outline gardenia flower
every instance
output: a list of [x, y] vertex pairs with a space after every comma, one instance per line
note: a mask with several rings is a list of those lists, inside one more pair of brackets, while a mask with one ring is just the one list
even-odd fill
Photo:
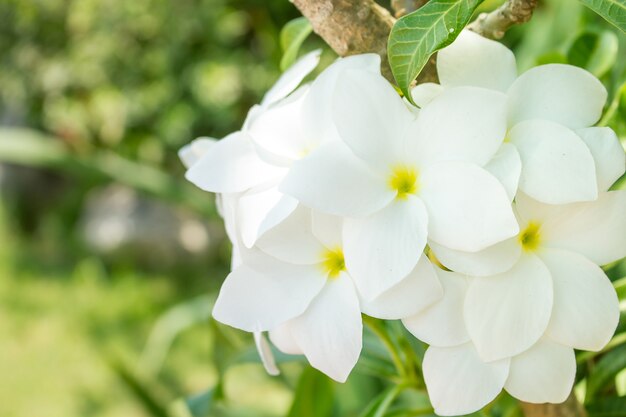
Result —
[[[608, 93], [600, 81], [587, 71], [570, 65], [552, 64], [535, 67], [517, 76], [515, 57], [512, 52], [500, 43], [486, 39], [470, 31], [464, 30], [453, 44], [439, 52], [437, 63], [438, 73], [441, 85], [423, 84], [416, 87], [412, 93], [417, 105], [424, 105], [447, 89], [462, 86], [472, 86], [507, 93], [506, 107], [508, 123], [507, 142], [500, 151], [500, 157], [505, 159], [509, 169], [513, 169], [510, 180], [514, 181], [519, 177], [519, 188], [526, 194], [540, 201], [551, 204], [563, 204], [573, 202], [594, 200], [598, 194], [594, 159], [597, 151], [603, 152], [606, 148], [596, 146], [606, 141], [607, 130], [602, 128], [588, 128], [599, 120]], [[612, 183], [616, 178], [598, 178], [600, 184]]]
[[[344, 382], [358, 359], [361, 350], [362, 330], [361, 311], [387, 318], [397, 318], [419, 312], [442, 297], [443, 292], [433, 268], [425, 257], [403, 284], [372, 303], [362, 304], [344, 260], [341, 233], [341, 218], [320, 214], [299, 206], [286, 220], [259, 239], [256, 250], [248, 250], [243, 259], [243, 263], [230, 273], [223, 285], [213, 311], [214, 318], [221, 322], [246, 331], [257, 333], [257, 343], [266, 362], [271, 353], [258, 332], [269, 331], [272, 340], [284, 353], [303, 353], [313, 366], [338, 381]], [[407, 293], [416, 295], [409, 299]]]
[[[517, 195], [515, 207], [520, 223], [521, 232], [516, 240], [523, 254], [510, 270], [493, 276], [467, 278], [459, 273], [439, 272], [445, 295], [442, 300], [421, 313], [403, 320], [407, 329], [417, 337], [431, 345], [424, 359], [423, 369], [430, 396], [437, 413], [441, 415], [465, 414], [479, 409], [494, 398], [503, 387], [512, 395], [524, 401], [539, 403], [564, 401], [570, 392], [576, 371], [573, 349], [598, 351], [608, 343], [619, 321], [619, 305], [615, 291], [609, 279], [598, 266], [618, 260], [626, 254], [626, 190], [601, 193], [597, 201], [556, 206], [540, 203], [522, 194]], [[490, 255], [503, 256], [507, 250], [502, 249], [500, 253], [482, 254], [481, 262], [489, 263], [495, 260]]]
[[332, 110], [337, 130], [342, 140], [324, 144], [305, 158], [293, 164], [280, 189], [305, 205], [326, 213], [347, 217], [343, 231], [346, 264], [365, 299], [371, 300], [402, 280], [416, 266], [428, 238], [452, 249], [477, 251], [517, 234], [518, 230], [507, 193], [496, 177], [482, 167], [489, 162], [502, 143], [506, 128], [504, 113], [505, 97], [502, 93], [471, 87], [449, 89], [423, 108], [417, 117], [406, 106], [391, 85], [381, 75], [346, 70], [339, 78]]

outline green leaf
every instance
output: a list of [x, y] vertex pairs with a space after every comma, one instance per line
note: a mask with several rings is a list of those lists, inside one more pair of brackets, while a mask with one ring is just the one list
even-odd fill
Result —
[[626, 397], [612, 397], [610, 398], [605, 398], [590, 404], [587, 407], [589, 417], [626, 417]]
[[401, 384], [390, 387], [384, 391], [378, 396], [372, 400], [372, 401], [365, 410], [359, 417], [383, 417], [393, 402], [398, 396], [406, 386]]
[[596, 397], [601, 390], [611, 383], [612, 383], [615, 377], [622, 369], [626, 368], [626, 345], [622, 345], [614, 349], [602, 357], [593, 369], [589, 376], [587, 384], [586, 402], [589, 402]]
[[567, 55], [569, 63], [588, 70], [597, 77], [601, 77], [607, 73], [615, 64], [618, 54], [619, 43], [617, 35], [614, 32], [606, 30], [598, 33], [594, 32], [586, 32], [577, 37], [569, 49]]
[[192, 417], [208, 417], [212, 402], [214, 394], [214, 389], [210, 389], [190, 397], [185, 400], [188, 409]]
[[301, 45], [312, 32], [312, 28], [308, 20], [304, 17], [299, 17], [288, 22], [281, 31], [280, 36], [280, 43], [283, 53], [280, 64], [280, 69], [284, 71], [295, 62]]
[[625, 33], [626, 33], [626, 2], [623, 0], [580, 0], [584, 5], [588, 7]]
[[291, 408], [287, 417], [329, 417], [333, 415], [334, 401], [334, 388], [333, 383], [328, 377], [316, 370], [310, 367], [306, 367], [300, 377], [296, 390]]
[[452, 43], [468, 22], [476, 8], [484, 0], [432, 0], [418, 10], [403, 17], [397, 21], [391, 31], [388, 43], [388, 50], [389, 62], [394, 76], [399, 87], [405, 96], [413, 103], [409, 90], [409, 86], [418, 75], [432, 54], [438, 50]]

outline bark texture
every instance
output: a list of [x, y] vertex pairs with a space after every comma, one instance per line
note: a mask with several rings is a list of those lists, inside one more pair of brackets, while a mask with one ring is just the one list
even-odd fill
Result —
[[492, 39], [501, 39], [509, 28], [514, 25], [524, 23], [530, 19], [537, 4], [537, 0], [508, 0], [502, 6], [490, 13], [482, 13], [475, 22], [468, 25], [468, 29]]
[[391, 6], [394, 12], [395, 17], [398, 18], [410, 13], [416, 10], [420, 7], [427, 3], [428, 0], [391, 0]]
[[587, 417], [587, 413], [583, 407], [572, 393], [564, 403], [560, 404], [540, 404], [520, 403], [524, 412], [525, 417]]

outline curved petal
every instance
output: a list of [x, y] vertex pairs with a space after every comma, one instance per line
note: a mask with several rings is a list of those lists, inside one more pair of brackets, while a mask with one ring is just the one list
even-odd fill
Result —
[[430, 346], [424, 355], [423, 368], [425, 381], [430, 399], [436, 414], [440, 416], [455, 416], [468, 414], [479, 410], [494, 399], [501, 392], [509, 372], [509, 359], [487, 363], [483, 362], [477, 354], [470, 342], [461, 346], [444, 348]]
[[521, 159], [518, 151], [511, 143], [504, 143], [493, 157], [484, 167], [488, 171], [498, 179], [504, 187], [510, 200], [513, 200], [517, 192], [519, 181], [521, 175], [522, 165]]
[[511, 268], [519, 259], [521, 255], [521, 248], [516, 237], [495, 244], [477, 252], [467, 252], [450, 249], [431, 241], [429, 243], [431, 249], [433, 250], [436, 257], [446, 268], [456, 272], [473, 276], [489, 276], [505, 272]]
[[213, 317], [218, 321], [245, 331], [253, 332], [269, 330], [286, 321], [303, 313], [325, 284], [326, 278], [318, 266], [300, 266], [279, 262], [267, 256], [257, 258], [257, 263], [262, 264], [260, 270], [244, 264], [239, 267], [229, 274], [221, 289], [213, 311]]
[[407, 156], [414, 159], [418, 165], [424, 167], [429, 164], [440, 161], [462, 161], [475, 163], [481, 166], [487, 163], [498, 150], [504, 139], [507, 126], [505, 108], [506, 96], [499, 92], [473, 87], [459, 87], [446, 90], [421, 109], [417, 120], [407, 132]]
[[261, 112], [248, 122], [246, 132], [255, 144], [258, 155], [269, 163], [284, 166], [288, 166], [290, 162], [301, 157], [307, 150], [307, 139], [308, 133], [304, 130], [302, 122], [302, 107], [309, 89], [305, 87], [301, 87], [288, 98]]
[[429, 238], [439, 244], [452, 249], [475, 252], [518, 234], [519, 229], [505, 190], [495, 177], [483, 169], [475, 165], [461, 162], [441, 162], [430, 166], [422, 174], [422, 187], [420, 195], [426, 205], [429, 215]]
[[304, 354], [293, 337], [291, 329], [290, 320], [289, 322], [284, 323], [269, 331], [269, 336], [272, 343], [282, 352], [286, 354], [295, 355], [299, 355]]
[[343, 218], [318, 212], [319, 211], [312, 211], [311, 215], [312, 219], [312, 231], [314, 236], [328, 249], [334, 249], [343, 246], [342, 241]]
[[271, 186], [268, 188], [263, 188], [251, 190], [240, 197], [237, 204], [237, 217], [239, 229], [243, 243], [246, 247], [251, 248], [256, 242], [259, 237], [272, 228], [279, 224], [293, 212], [298, 205], [297, 200], [278, 191], [277, 186]]
[[269, 375], [276, 376], [280, 374], [280, 370], [278, 368], [276, 364], [275, 359], [270, 346], [265, 336], [262, 332], [254, 332], [254, 341], [262, 363], [266, 371]]
[[556, 343], [544, 338], [540, 340], [530, 349], [511, 359], [509, 376], [504, 387], [511, 395], [522, 401], [533, 403], [561, 403], [565, 401], [573, 388], [576, 372], [576, 362], [573, 349]]
[[262, 102], [262, 106], [268, 106], [284, 98], [291, 93], [314, 68], [318, 65], [322, 51], [318, 49], [307, 54], [299, 59], [283, 73], [271, 89], [264, 95]]
[[506, 92], [517, 76], [516, 63], [513, 53], [505, 46], [499, 42], [487, 39], [469, 30], [463, 30], [451, 45], [439, 51], [437, 58], [437, 70], [441, 84], [447, 87], [452, 86], [474, 86]]
[[345, 260], [347, 269], [353, 277], [361, 295], [368, 301], [372, 300], [398, 283], [410, 273], [418, 262], [426, 243], [428, 216], [423, 203], [417, 198], [412, 195], [405, 199], [396, 199], [387, 207], [369, 217], [361, 219], [346, 219], [343, 231]]
[[305, 313], [293, 320], [290, 324], [293, 337], [302, 350], [312, 366], [339, 382], [345, 382], [348, 376], [358, 360], [362, 346], [362, 322], [358, 298], [355, 289], [348, 275], [344, 273], [335, 279], [329, 279], [326, 285], [320, 293], [313, 301]]
[[387, 205], [395, 196], [395, 192], [390, 189], [383, 178], [374, 174], [364, 163], [354, 156], [343, 143], [327, 143], [303, 159], [294, 163], [280, 187], [282, 191], [298, 199], [302, 204], [325, 213], [348, 216], [361, 216], [370, 214]]
[[622, 258], [626, 255], [626, 205], [626, 190], [619, 190], [600, 194], [596, 201], [559, 206], [555, 213], [547, 219], [542, 228], [545, 232], [545, 246], [570, 250], [583, 255], [598, 265], [604, 265]]
[[443, 297], [443, 288], [440, 283], [434, 268], [426, 256], [422, 255], [416, 266], [407, 277], [371, 301], [361, 300], [361, 309], [363, 313], [376, 318], [383, 319], [394, 320], [412, 316], [418, 313], [439, 300]]
[[191, 182], [203, 190], [218, 193], [232, 193], [241, 192], [284, 175], [285, 169], [268, 164], [259, 158], [249, 138], [241, 132], [235, 132], [213, 145], [187, 172], [185, 176]]
[[508, 90], [509, 100], [509, 119], [510, 127], [524, 120], [541, 119], [556, 122], [573, 129], [591, 126], [599, 120], [607, 97], [607, 91], [600, 81], [587, 71], [572, 65], [554, 64], [535, 67], [527, 71], [518, 78]]
[[464, 308], [464, 313], [467, 329], [482, 359], [486, 361], [491, 361], [513, 356], [523, 352], [539, 340], [547, 328], [553, 305], [553, 290], [550, 272], [540, 259], [528, 253], [510, 270], [502, 274], [484, 278], [474, 278], [468, 288]]
[[405, 106], [402, 99], [388, 81], [379, 75], [362, 71], [346, 70], [338, 80], [332, 109], [335, 123], [339, 135], [355, 154], [370, 166], [387, 172], [390, 165], [394, 165], [403, 154], [403, 132], [414, 117], [413, 113]]
[[599, 191], [607, 191], [615, 181], [621, 177], [624, 173], [626, 165], [626, 156], [623, 148], [616, 134], [611, 128], [605, 127], [593, 127], [577, 130], [576, 132], [587, 145], [595, 161], [596, 173]]
[[327, 141], [340, 140], [333, 119], [332, 105], [337, 87], [337, 80], [344, 71], [349, 70], [363, 71], [380, 75], [380, 55], [372, 53], [340, 58], [322, 72], [313, 82], [303, 106], [303, 129], [308, 133], [309, 147], [313, 149], [318, 145]]
[[198, 161], [212, 146], [218, 142], [218, 140], [213, 138], [205, 137], [201, 137], [194, 140], [189, 144], [184, 146], [179, 150], [178, 155], [182, 162], [184, 166], [188, 169]]
[[465, 277], [459, 274], [438, 269], [437, 273], [444, 291], [444, 295], [442, 299], [419, 314], [404, 319], [403, 323], [409, 332], [422, 341], [433, 346], [444, 347], [458, 346], [471, 340], [466, 330], [463, 315], [463, 306], [467, 285]]
[[615, 290], [611, 282], [601, 269], [583, 256], [570, 251], [554, 249], [544, 249], [539, 255], [551, 273], [554, 285], [554, 304], [551, 318], [547, 331], [547, 335], [554, 340], [564, 345], [583, 350], [597, 351], [603, 348], [613, 336], [619, 320], [620, 314], [619, 301]]
[[444, 87], [439, 84], [433, 83], [422, 83], [414, 87], [411, 91], [411, 93], [414, 103], [421, 108], [425, 106], [438, 96], [443, 93]]
[[597, 184], [594, 161], [590, 151], [583, 141], [572, 131], [558, 124], [543, 120], [532, 120], [517, 124], [510, 132], [511, 142], [516, 146], [522, 161], [522, 169], [519, 187], [528, 195], [540, 201], [552, 204], [564, 204], [577, 201], [588, 201], [597, 198]]
[[270, 230], [257, 240], [256, 244], [258, 248], [267, 254], [272, 256], [284, 262], [295, 264], [308, 265], [321, 263], [324, 247], [320, 242], [313, 234], [311, 228], [311, 214], [309, 209], [303, 207], [299, 207], [280, 224]]

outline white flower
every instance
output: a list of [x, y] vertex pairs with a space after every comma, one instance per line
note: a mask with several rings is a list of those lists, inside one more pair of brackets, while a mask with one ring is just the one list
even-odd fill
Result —
[[[277, 347], [287, 353], [303, 353], [313, 366], [335, 379], [344, 382], [360, 355], [362, 331], [361, 312], [383, 317], [396, 319], [419, 312], [441, 298], [443, 293], [433, 268], [425, 257], [399, 288], [392, 289], [373, 302], [362, 304], [344, 261], [341, 234], [341, 218], [317, 213], [299, 206], [286, 220], [259, 239], [257, 252], [248, 251], [242, 264], [229, 275], [223, 285], [213, 311], [214, 319], [245, 331], [255, 332], [270, 331], [270, 336]], [[270, 353], [261, 336], [257, 334], [257, 344], [266, 362], [273, 370]]]
[[379, 67], [379, 57], [374, 54], [362, 55], [339, 60], [324, 71], [311, 86], [305, 85], [292, 93], [292, 91], [315, 66], [319, 59], [319, 52], [314, 52], [305, 56], [286, 72], [266, 95], [261, 104], [253, 107], [249, 113], [242, 130], [234, 133], [221, 140], [207, 152], [187, 172], [186, 178], [206, 191], [224, 194], [239, 194], [236, 210], [238, 228], [243, 244], [248, 248], [252, 248], [258, 238], [284, 220], [299, 205], [297, 200], [280, 192], [278, 187], [294, 161], [306, 157], [307, 153], [323, 143], [337, 138], [329, 113], [329, 103], [332, 98], [338, 75], [348, 68], [358, 71], [377, 72]]
[[517, 227], [505, 189], [492, 174], [480, 167], [489, 161], [499, 148], [505, 134], [504, 94], [471, 87], [450, 89], [421, 110], [418, 117], [408, 109], [391, 85], [379, 75], [363, 72], [345, 71], [339, 79], [333, 109], [336, 125], [342, 141], [325, 144], [306, 158], [294, 163], [280, 189], [296, 198], [303, 204], [323, 212], [349, 217], [343, 229], [346, 262], [363, 296], [369, 301], [402, 280], [415, 266], [426, 243], [427, 236], [434, 241], [461, 250], [476, 251], [517, 234]]
[[610, 148], [619, 157], [619, 143], [608, 128], [588, 128], [599, 120], [607, 95], [606, 89], [593, 75], [582, 69], [570, 65], [552, 64], [535, 67], [517, 77], [516, 62], [512, 52], [500, 43], [486, 39], [470, 31], [463, 31], [453, 44], [438, 53], [437, 67], [441, 85], [425, 84], [417, 86], [412, 93], [417, 104], [423, 106], [447, 88], [462, 86], [472, 86], [507, 93], [508, 140], [511, 144], [501, 151], [510, 160], [521, 159], [521, 166], [516, 169], [509, 163], [508, 180], [512, 182], [519, 176], [519, 187], [526, 194], [538, 200], [552, 204], [563, 204], [572, 202], [594, 200], [597, 196], [599, 188], [618, 179], [611, 167], [602, 167], [595, 158], [598, 152], [605, 152]]
[[576, 371], [573, 349], [600, 350], [608, 343], [619, 321], [619, 305], [615, 291], [609, 279], [598, 266], [621, 259], [626, 253], [626, 190], [601, 193], [597, 201], [556, 206], [540, 203], [522, 194], [517, 195], [515, 206], [519, 218], [521, 233], [513, 242], [504, 242], [482, 252], [466, 254], [455, 260], [459, 265], [498, 264], [517, 247], [518, 259], [510, 270], [491, 276], [467, 278], [459, 273], [438, 271], [444, 290], [444, 298], [421, 313], [403, 320], [407, 329], [417, 337], [431, 345], [424, 359], [423, 369], [430, 396], [437, 413], [441, 415], [465, 414], [479, 409], [494, 398], [503, 388], [518, 399], [529, 402], [563, 402], [570, 392]]

